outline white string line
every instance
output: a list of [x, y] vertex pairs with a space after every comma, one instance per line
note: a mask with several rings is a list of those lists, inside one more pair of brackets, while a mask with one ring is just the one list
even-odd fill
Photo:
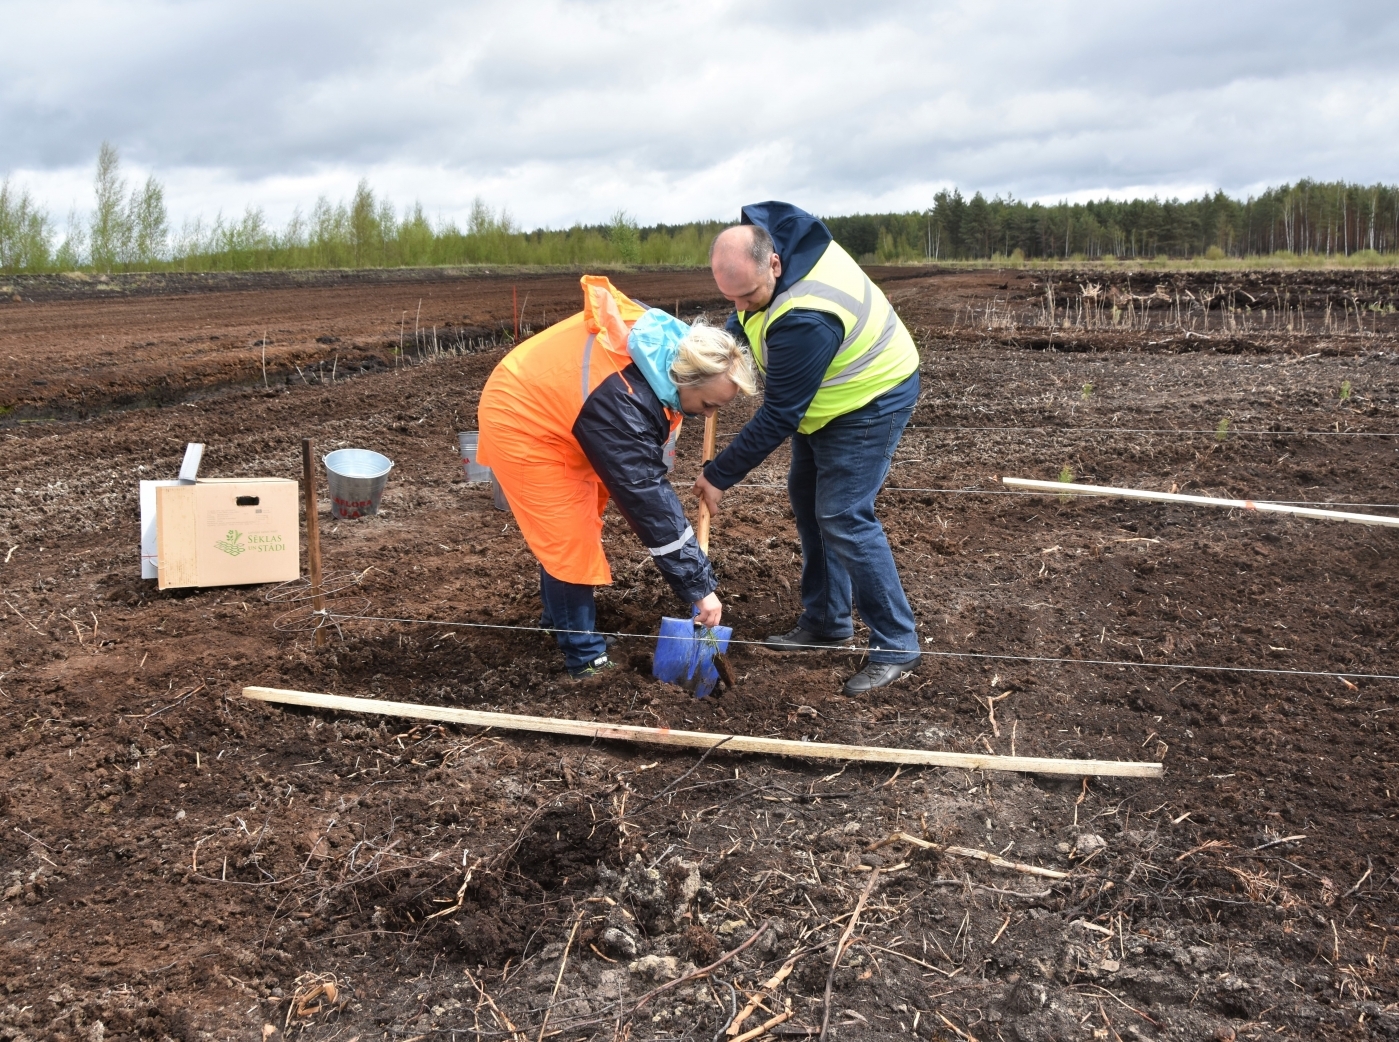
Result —
[[[928, 493], [1041, 496], [1046, 495], [1072, 495], [1068, 492], [1062, 493], [1048, 491], [1039, 491], [1029, 492], [1010, 490], [997, 490], [973, 488], [920, 488], [897, 486], [885, 486], [879, 491], [895, 491]], [[1292, 501], [1269, 499], [1265, 502], [1283, 505], [1318, 507], [1340, 506], [1373, 508], [1378, 509], [1399, 509], [1399, 504], [1377, 504], [1334, 501]], [[732, 487], [767, 489], [788, 487], [785, 483], [739, 483]], [[1114, 498], [1105, 495], [1090, 498]], [[1254, 500], [1261, 503], [1266, 500]]]
[[[1181, 429], [1177, 428], [1157, 429], [1107, 428], [1085, 427], [1066, 427], [1055, 425], [987, 427], [953, 427], [910, 425], [905, 429], [958, 432], [1035, 431], [1054, 431], [1068, 434], [1077, 433], [1173, 434], [1209, 435], [1218, 436], [1220, 432], [1217, 428], [1211, 429]], [[1399, 433], [1325, 430], [1294, 430], [1280, 431], [1258, 430], [1241, 430], [1230, 427], [1227, 436], [1290, 436], [1295, 437], [1318, 436], [1372, 437], [1379, 438], [1399, 438]]]
[[[1117, 660], [1075, 659], [990, 653], [953, 652], [923, 649], [920, 654], [928, 657], [1075, 665], [1089, 665], [1215, 672], [1228, 672], [1310, 677], [1348, 678], [1370, 680], [1399, 680], [1399, 674], [1395, 675], [1253, 667], [1141, 662]], [[369, 616], [339, 616], [327, 609], [321, 613], [330, 621], [365, 621], [555, 634], [559, 633], [648, 640], [694, 640], [693, 636], [631, 633], [617, 631], [579, 630], [508, 624], [493, 624], [425, 619]], [[863, 653], [885, 649], [861, 647], [857, 645], [793, 644], [785, 646], [792, 650], [813, 650]], [[764, 641], [730, 638], [728, 645], [766, 646]], [[907, 649], [889, 649], [903, 652]]]
[[[1069, 427], [1057, 425], [998, 426], [976, 427], [921, 425], [906, 425], [905, 430], [961, 432], [1053, 431], [1066, 434], [1081, 433], [1160, 434], [1220, 435], [1219, 429], [1186, 429], [1174, 428], [1152, 429]], [[1284, 437], [1329, 436], [1387, 438], [1399, 438], [1399, 432], [1378, 432], [1319, 430], [1290, 430], [1280, 431], [1235, 429], [1231, 427], [1226, 436], [1275, 436]], [[718, 437], [727, 438], [735, 437], [739, 432], [719, 432]]]

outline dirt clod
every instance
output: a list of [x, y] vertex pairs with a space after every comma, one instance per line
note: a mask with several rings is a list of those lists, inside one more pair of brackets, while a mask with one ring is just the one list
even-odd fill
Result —
[[737, 686], [737, 678], [726, 654], [714, 654], [713, 660], [721, 682], [725, 688], [732, 688]]

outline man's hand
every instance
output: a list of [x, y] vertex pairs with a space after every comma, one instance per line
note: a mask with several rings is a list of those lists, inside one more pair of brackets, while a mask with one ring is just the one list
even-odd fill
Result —
[[710, 628], [717, 626], [720, 622], [722, 614], [722, 604], [716, 593], [710, 593], [695, 604], [697, 614], [693, 620], [698, 624]]
[[701, 472], [692, 489], [693, 493], [698, 496], [707, 507], [711, 517], [719, 512], [719, 505], [725, 493], [711, 484]]

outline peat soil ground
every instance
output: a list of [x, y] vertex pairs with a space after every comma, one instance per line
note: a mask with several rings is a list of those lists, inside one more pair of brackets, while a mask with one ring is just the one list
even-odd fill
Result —
[[[0, 355], [7, 363], [0, 399], [0, 423], [56, 418], [79, 419], [113, 409], [172, 404], [225, 389], [281, 386], [392, 368], [449, 348], [459, 353], [499, 347], [519, 329], [526, 334], [578, 309], [578, 272], [521, 270], [502, 277], [488, 270], [399, 270], [371, 271], [75, 276], [15, 276], [0, 288]], [[706, 270], [610, 273], [639, 299], [688, 314], [723, 305]]]
[[[861, 700], [839, 694], [860, 658], [844, 652], [779, 656], [736, 642], [738, 686], [702, 701], [649, 677], [658, 617], [683, 612], [615, 512], [604, 528], [616, 583], [600, 592], [601, 626], [619, 632], [618, 671], [575, 684], [538, 624], [537, 567], [487, 489], [462, 482], [454, 433], [471, 428], [517, 277], [407, 280], [372, 286], [245, 286], [97, 298], [96, 292], [0, 304], [0, 346], [15, 358], [0, 391], [34, 420], [0, 429], [0, 1039], [645, 1039], [815, 1035], [947, 1039], [1366, 1038], [1399, 1036], [1399, 850], [1396, 846], [1399, 536], [1391, 529], [1190, 507], [1004, 493], [996, 476], [1057, 478], [1399, 513], [1399, 344], [1382, 333], [1251, 332], [1246, 341], [1126, 329], [1074, 330], [1044, 347], [965, 319], [1008, 275], [898, 271], [878, 274], [921, 341], [924, 390], [879, 504], [928, 652], [919, 673]], [[325, 568], [359, 577], [333, 604], [348, 617], [325, 648], [284, 627], [265, 587], [160, 592], [139, 578], [136, 481], [174, 475], [186, 441], [205, 442], [204, 475], [300, 477], [300, 437], [381, 450], [397, 461], [378, 517], [333, 523], [321, 486]], [[284, 709], [242, 699], [249, 684], [516, 712], [812, 740], [1042, 756], [1161, 761], [1163, 779], [1057, 778], [689, 752]], [[730, 493], [714, 526], [713, 554], [737, 642], [790, 628], [800, 563], [784, 487], [785, 451]], [[348, 379], [339, 368], [263, 384], [247, 353], [264, 323], [306, 349], [336, 335], [378, 360]], [[401, 311], [419, 296], [483, 330], [473, 351], [393, 354]], [[716, 310], [702, 273], [640, 273], [617, 281], [654, 302]], [[195, 330], [237, 344], [224, 358], [179, 344]], [[676, 472], [695, 471], [700, 431], [686, 425]], [[947, 852], [948, 845], [992, 852], [1037, 874]], [[158, 408], [121, 397], [168, 377]], [[100, 403], [78, 420], [67, 386]], [[751, 403], [721, 415], [720, 431], [736, 431]]]

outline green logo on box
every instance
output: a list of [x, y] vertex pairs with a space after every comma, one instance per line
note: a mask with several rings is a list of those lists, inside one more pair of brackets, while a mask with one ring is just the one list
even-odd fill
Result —
[[215, 542], [216, 548], [232, 557], [236, 557], [246, 551], [247, 547], [239, 544], [238, 540], [243, 534], [237, 530], [229, 530], [225, 540]]

